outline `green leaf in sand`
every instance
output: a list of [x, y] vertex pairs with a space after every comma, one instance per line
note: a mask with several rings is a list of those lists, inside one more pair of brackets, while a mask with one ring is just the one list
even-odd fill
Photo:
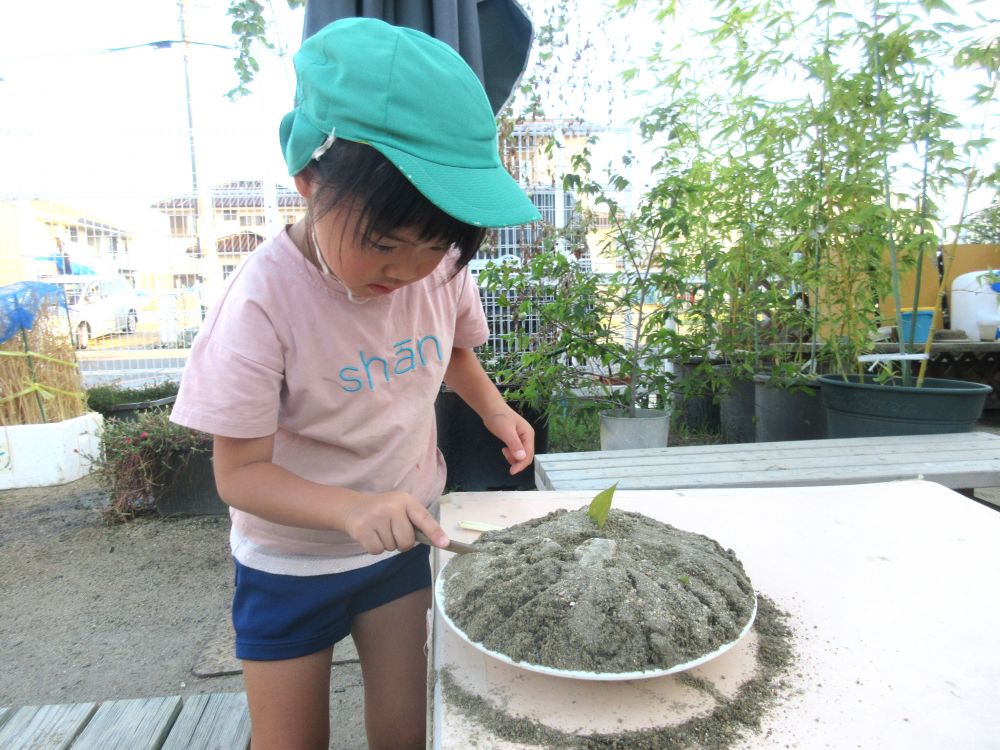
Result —
[[617, 487], [617, 483], [597, 494], [590, 504], [588, 511], [588, 515], [595, 523], [599, 529], [603, 528], [610, 510], [613, 496]]

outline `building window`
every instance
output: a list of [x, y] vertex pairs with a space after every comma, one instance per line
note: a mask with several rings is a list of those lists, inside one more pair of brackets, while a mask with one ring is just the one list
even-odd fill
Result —
[[575, 195], [571, 192], [565, 192], [563, 197], [564, 215], [564, 226], [569, 227], [573, 226], [578, 223], [575, 207]]
[[535, 152], [535, 141], [533, 135], [524, 135], [522, 134], [517, 136], [516, 157], [516, 161], [521, 173], [522, 177], [530, 180], [531, 166], [534, 162]]
[[235, 270], [237, 268], [237, 264], [222, 264], [222, 273], [223, 279], [227, 279]]
[[540, 211], [543, 222], [551, 226], [555, 226], [556, 222], [555, 201], [555, 192], [551, 190], [536, 191], [531, 194], [531, 200]]
[[240, 215], [239, 220], [240, 226], [261, 226], [265, 224], [266, 220], [265, 216], [258, 214], [252, 214], [250, 215]]
[[496, 230], [496, 252], [497, 256], [501, 256], [513, 254], [519, 254], [518, 231], [520, 227], [514, 226], [500, 228]]
[[196, 274], [174, 274], [174, 288], [182, 289], [194, 286], [202, 280], [200, 276]]
[[238, 217], [238, 212], [234, 209], [224, 209], [222, 212], [222, 217], [224, 221], [236, 221]]
[[189, 236], [191, 235], [188, 215], [180, 214], [173, 214], [169, 216], [170, 226], [170, 232], [172, 236]]
[[477, 253], [477, 258], [499, 258], [504, 256], [515, 255], [524, 259], [526, 250], [533, 247], [543, 236], [537, 223], [523, 225], [504, 227], [493, 230], [492, 234], [495, 251]]

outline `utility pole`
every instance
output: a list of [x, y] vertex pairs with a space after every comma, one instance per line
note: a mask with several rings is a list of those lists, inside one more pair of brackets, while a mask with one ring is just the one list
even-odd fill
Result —
[[203, 288], [207, 294], [208, 299], [203, 299], [203, 305], [213, 300], [221, 282], [221, 270], [218, 264], [214, 233], [214, 208], [210, 186], [206, 190], [199, 179], [190, 77], [191, 46], [187, 33], [186, 21], [187, 11], [187, 0], [178, 0], [178, 6], [181, 40], [183, 44], [183, 67], [187, 114], [192, 193], [194, 199], [193, 214], [196, 241], [200, 256], [199, 265], [203, 279]]

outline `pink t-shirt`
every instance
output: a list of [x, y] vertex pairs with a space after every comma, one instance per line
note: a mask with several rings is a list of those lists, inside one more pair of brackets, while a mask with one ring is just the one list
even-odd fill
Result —
[[[446, 466], [436, 446], [435, 402], [453, 347], [470, 348], [484, 343], [489, 331], [475, 283], [466, 269], [454, 276], [453, 256], [448, 256], [428, 278], [363, 304], [352, 303], [338, 280], [322, 275], [283, 232], [256, 250], [229, 280], [220, 301], [212, 308], [195, 340], [171, 417], [172, 421], [215, 435], [248, 439], [274, 434], [273, 462], [312, 482], [370, 492], [404, 490], [428, 506], [443, 492]], [[345, 533], [283, 526], [231, 507], [233, 555], [244, 565], [276, 574], [311, 575], [356, 569], [392, 554], [370, 556]]]

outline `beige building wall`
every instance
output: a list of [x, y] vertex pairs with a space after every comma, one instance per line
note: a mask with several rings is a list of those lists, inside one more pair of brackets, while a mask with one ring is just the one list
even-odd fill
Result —
[[980, 271], [995, 271], [1000, 270], [1000, 244], [950, 244], [943, 247], [945, 276], [944, 281], [946, 291], [950, 292], [951, 286], [956, 277], [968, 273]]
[[37, 257], [56, 256], [62, 250], [75, 262], [87, 265], [102, 273], [127, 272], [131, 270], [128, 248], [132, 238], [127, 231], [104, 222], [75, 207], [50, 201], [26, 200], [0, 201], [0, 281], [6, 284], [24, 280], [32, 280], [41, 275], [56, 273], [56, 266], [51, 262], [36, 261]]
[[210, 217], [201, 219], [197, 237], [195, 211], [189, 198], [166, 199], [155, 206], [162, 215], [163, 250], [164, 260], [151, 282], [159, 289], [199, 286], [209, 303], [220, 291], [224, 281], [258, 245], [278, 232], [286, 224], [294, 223], [305, 214], [305, 205], [289, 205], [273, 206], [265, 199], [262, 184], [258, 182], [233, 182], [213, 189], [213, 204]]
[[24, 207], [12, 202], [0, 201], [0, 285], [6, 285], [33, 278], [30, 272], [24, 251], [25, 248], [45, 241], [45, 231], [36, 231], [30, 221], [26, 221]]

